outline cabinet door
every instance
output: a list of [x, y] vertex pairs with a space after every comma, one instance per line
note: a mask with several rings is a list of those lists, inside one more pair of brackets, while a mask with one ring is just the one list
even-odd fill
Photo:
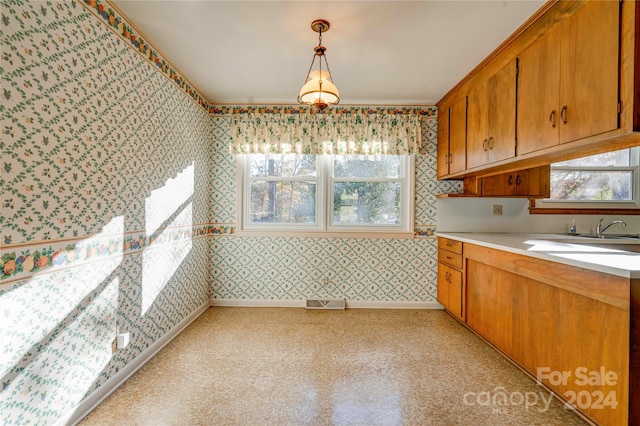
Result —
[[560, 119], [560, 143], [571, 141], [617, 129], [618, 125], [618, 114], [617, 109], [618, 101], [619, 13], [620, 3], [616, 1], [595, 1], [588, 2], [562, 25], [561, 62]]
[[438, 268], [437, 291], [437, 298], [438, 302], [448, 309], [449, 301], [449, 285], [447, 280], [447, 276], [446, 272], [450, 269], [445, 265], [441, 263], [438, 263]]
[[466, 311], [466, 321], [468, 325], [500, 349], [507, 353], [512, 353], [513, 317], [513, 284], [516, 280], [515, 275], [496, 269], [484, 264], [468, 259], [467, 264]]
[[467, 166], [469, 169], [483, 165], [488, 163], [488, 81], [475, 88], [468, 96], [467, 101]]
[[438, 300], [446, 309], [459, 318], [462, 319], [462, 275], [461, 271], [452, 268], [439, 262], [438, 267]]
[[494, 162], [514, 157], [516, 148], [516, 109], [517, 69], [517, 60], [513, 59], [495, 75], [488, 81], [488, 120], [489, 118], [488, 162]]
[[515, 195], [518, 196], [543, 197], [550, 197], [550, 165], [535, 168], [513, 172], [515, 185]]
[[467, 128], [467, 99], [464, 97], [453, 104], [450, 109], [449, 122], [449, 155], [449, 173], [456, 173], [466, 170], [467, 165], [466, 160]]
[[515, 178], [514, 173], [506, 173], [482, 178], [482, 196], [506, 196], [515, 195]]
[[558, 32], [557, 26], [522, 53], [519, 58], [517, 116], [517, 155], [525, 154], [558, 144], [559, 126], [560, 56]]
[[438, 128], [437, 151], [437, 177], [440, 178], [449, 174], [449, 118], [449, 107], [441, 104], [441, 107], [438, 111]]

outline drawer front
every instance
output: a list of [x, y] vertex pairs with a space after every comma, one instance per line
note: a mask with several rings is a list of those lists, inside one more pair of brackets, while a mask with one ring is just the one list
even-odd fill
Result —
[[463, 265], [463, 259], [462, 255], [447, 250], [439, 249], [438, 252], [438, 261], [445, 264], [458, 269], [462, 269]]
[[443, 249], [454, 253], [463, 254], [463, 244], [462, 242], [449, 239], [440, 237], [438, 239], [438, 245], [439, 249]]

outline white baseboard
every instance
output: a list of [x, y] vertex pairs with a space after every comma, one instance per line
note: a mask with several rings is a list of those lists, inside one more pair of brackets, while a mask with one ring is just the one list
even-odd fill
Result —
[[[211, 306], [242, 307], [287, 307], [304, 308], [306, 304], [305, 300], [271, 300], [249, 299], [219, 299], [211, 298]], [[437, 302], [433, 301], [429, 302], [405, 302], [383, 301], [352, 301], [346, 300], [346, 308], [353, 308], [382, 309], [429, 309], [442, 310], [443, 306]]]
[[211, 298], [211, 306], [240, 307], [276, 307], [299, 308], [304, 308], [307, 303], [303, 300], [273, 300], [251, 299], [221, 299]]
[[55, 424], [55, 426], [68, 425], [76, 425], [103, 401], [157, 354], [162, 349], [178, 335], [191, 323], [207, 309], [211, 306], [209, 300], [190, 314], [163, 336], [142, 352], [95, 391], [82, 401], [74, 408], [61, 417]]

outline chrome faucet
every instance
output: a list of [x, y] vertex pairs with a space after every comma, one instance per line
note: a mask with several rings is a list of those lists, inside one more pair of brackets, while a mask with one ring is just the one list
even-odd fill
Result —
[[598, 238], [602, 238], [602, 233], [604, 233], [607, 229], [613, 225], [618, 224], [622, 224], [620, 225], [626, 226], [626, 223], [620, 220], [617, 220], [613, 221], [607, 225], [602, 228], [602, 223], [604, 219], [605, 218], [601, 218], [599, 222], [597, 223], [596, 228], [596, 235]]

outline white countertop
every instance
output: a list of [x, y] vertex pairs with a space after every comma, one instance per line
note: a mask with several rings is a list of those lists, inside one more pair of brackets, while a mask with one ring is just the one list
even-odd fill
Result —
[[605, 244], [627, 244], [640, 245], [640, 240], [604, 239], [593, 239], [560, 234], [522, 234], [500, 233], [439, 233], [437, 235], [455, 240], [546, 260], [629, 278], [640, 278], [640, 253], [604, 247]]

